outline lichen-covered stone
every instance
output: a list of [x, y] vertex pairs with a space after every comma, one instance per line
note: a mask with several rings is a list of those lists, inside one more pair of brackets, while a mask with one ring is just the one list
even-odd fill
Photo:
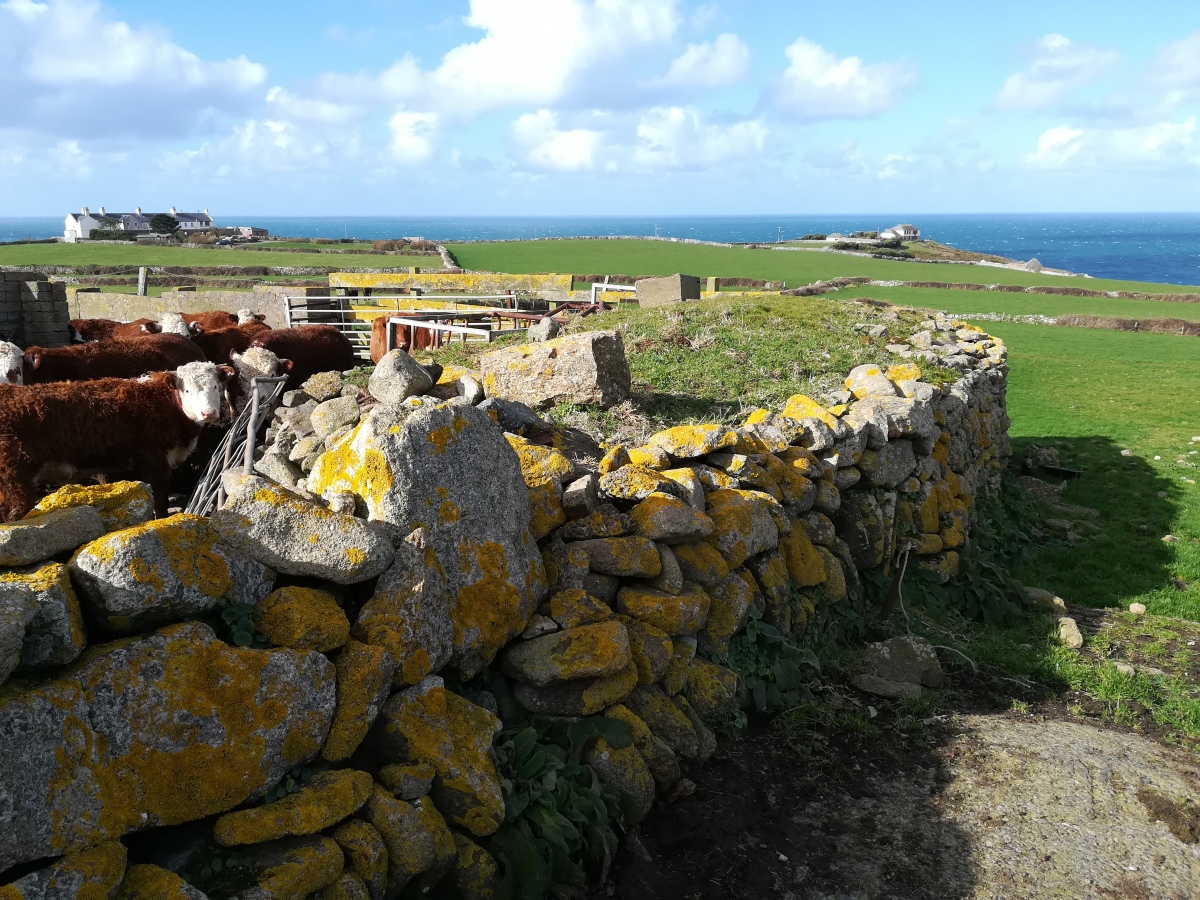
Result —
[[438, 865], [447, 865], [457, 856], [453, 838], [442, 817], [432, 804], [419, 801], [411, 804], [396, 798], [377, 785], [364, 810], [365, 818], [380, 834], [387, 848], [388, 872], [387, 889], [389, 893], [398, 892], [417, 876]]
[[625, 400], [629, 395], [631, 378], [620, 333], [615, 331], [599, 331], [569, 335], [545, 342], [505, 348], [485, 354], [480, 361], [484, 389], [489, 397], [502, 397], [523, 402], [535, 408], [547, 408], [563, 402], [579, 405], [598, 405], [607, 408]]
[[749, 557], [778, 546], [779, 532], [768, 498], [756, 492], [740, 490], [722, 490], [707, 494], [707, 510], [716, 527], [713, 541], [730, 570], [740, 567]]
[[622, 577], [654, 577], [661, 573], [661, 560], [658, 550], [653, 541], [639, 536], [630, 536], [615, 538], [600, 538], [577, 542], [574, 546], [587, 554], [591, 571], [601, 574]]
[[696, 473], [692, 468], [665, 469], [661, 475], [678, 485], [674, 493], [695, 509], [703, 512], [705, 507], [705, 492], [704, 487]]
[[125, 849], [119, 842], [111, 841], [89, 848], [68, 853], [48, 866], [25, 875], [0, 889], [0, 900], [106, 900], [116, 893], [124, 875], [127, 855]]
[[615, 674], [600, 678], [561, 682], [543, 687], [517, 683], [513, 690], [515, 699], [529, 712], [542, 715], [569, 716], [593, 715], [626, 697], [638, 684], [638, 669], [631, 659], [626, 668]]
[[288, 586], [274, 591], [257, 604], [255, 626], [275, 646], [330, 652], [345, 644], [349, 637], [350, 625], [346, 616], [329, 592], [312, 588]]
[[156, 865], [141, 864], [128, 867], [113, 900], [208, 900], [205, 894], [197, 888], [189, 884], [174, 872]]
[[896, 387], [878, 366], [868, 364], [858, 366], [852, 369], [845, 380], [845, 388], [852, 392], [856, 398], [863, 399], [869, 397], [896, 397], [899, 393]]
[[693, 761], [700, 763], [707, 762], [715, 753], [717, 749], [717, 741], [713, 732], [683, 694], [671, 696], [671, 701], [687, 718], [692, 726], [697, 738], [697, 751]]
[[381, 897], [386, 889], [388, 874], [388, 848], [382, 836], [374, 826], [360, 819], [352, 819], [337, 827], [331, 835], [343, 852], [346, 868], [360, 878], [367, 886], [373, 899]]
[[103, 535], [105, 530], [100, 513], [88, 505], [58, 509], [31, 518], [0, 526], [0, 566], [24, 566], [41, 562], [65, 551], [73, 550]]
[[335, 513], [326, 507], [293, 493], [258, 476], [251, 475], [240, 479], [223, 508], [214, 513], [212, 521], [225, 543], [266, 565], [286, 574], [322, 578], [341, 584], [351, 584], [379, 575], [393, 560], [393, 548], [388, 538], [355, 516]]
[[566, 456], [557, 450], [534, 443], [520, 436], [506, 433], [505, 437], [517, 456], [526, 485], [531, 488], [550, 479], [561, 484], [574, 472], [574, 466]]
[[709, 613], [704, 626], [697, 635], [701, 648], [721, 659], [727, 658], [731, 639], [745, 626], [751, 607], [761, 602], [761, 596], [752, 577], [744, 569], [740, 569], [707, 590], [711, 599]]
[[716, 468], [703, 464], [695, 464], [690, 468], [696, 476], [706, 494], [714, 491], [734, 489], [738, 487], [738, 480]]
[[674, 653], [668, 665], [658, 686], [665, 693], [670, 696], [676, 695], [683, 691], [686, 686], [689, 658], [684, 654], [681, 640], [680, 652]]
[[599, 477], [595, 474], [589, 474], [571, 482], [564, 487], [562, 501], [563, 510], [569, 520], [577, 520], [587, 516], [596, 510], [599, 504]]
[[261, 651], [235, 648], [219, 641], [207, 625], [189, 623], [90, 650], [67, 672], [52, 680], [5, 691], [0, 705], [0, 809], [6, 809], [5, 840], [0, 842], [0, 868], [118, 837], [131, 830], [183, 822], [226, 811], [269, 789], [291, 768], [314, 757], [325, 740], [333, 714], [335, 691], [333, 665], [320, 654], [290, 650]]
[[248, 848], [252, 867], [258, 872], [255, 886], [241, 891], [236, 896], [237, 900], [291, 900], [308, 897], [336, 881], [343, 872], [344, 858], [338, 845], [330, 837], [306, 836], [285, 839]]
[[371, 893], [365, 882], [357, 874], [344, 872], [332, 883], [323, 888], [320, 895], [320, 900], [372, 900]]
[[672, 464], [672, 458], [665, 450], [660, 447], [649, 445], [648, 446], [628, 449], [630, 464], [642, 466], [660, 471], [670, 468]]
[[651, 494], [631, 509], [630, 514], [636, 525], [638, 534], [651, 540], [671, 545], [703, 539], [713, 534], [715, 523], [703, 512], [695, 509], [675, 496], [656, 492]]
[[747, 559], [746, 567], [754, 577], [764, 599], [763, 611], [765, 621], [774, 626], [786, 635], [790, 635], [792, 626], [791, 615], [791, 590], [788, 572], [783, 554], [778, 548]]
[[401, 535], [423, 526], [445, 573], [451, 612], [456, 663], [466, 678], [482, 670], [505, 644], [520, 633], [546, 592], [544, 565], [532, 535], [528, 493], [516, 454], [485, 412], [458, 401], [435, 403], [427, 401], [415, 406], [380, 404], [354, 430], [320, 458], [309, 479], [309, 489], [324, 496], [331, 491], [348, 491], [363, 500], [370, 517], [395, 527]]
[[499, 880], [499, 867], [493, 856], [477, 844], [461, 834], [456, 833], [454, 837], [457, 853], [455, 865], [450, 876], [456, 889], [463, 900], [494, 900], [497, 896], [496, 887]]
[[609, 606], [590, 595], [584, 589], [570, 589], [554, 593], [549, 602], [550, 616], [560, 628], [568, 629], [605, 622], [612, 618], [612, 612]]
[[363, 741], [387, 699], [392, 685], [394, 663], [390, 654], [385, 648], [352, 640], [342, 647], [335, 660], [336, 680], [336, 707], [328, 737], [322, 751], [322, 758], [334, 762], [348, 759]]
[[310, 420], [316, 436], [323, 439], [342, 428], [355, 424], [359, 421], [360, 414], [357, 400], [353, 397], [347, 396], [332, 399], [319, 403], [316, 408], [312, 411]]
[[633, 744], [648, 766], [659, 793], [665, 796], [681, 777], [680, 765], [675, 753], [667, 743], [655, 735], [643, 720], [625, 705], [617, 703], [604, 711], [605, 716], [625, 723], [629, 727]]
[[845, 571], [839, 559], [829, 550], [823, 546], [817, 545], [815, 549], [822, 559], [824, 566], [826, 577], [820, 586], [823, 600], [827, 603], [835, 603], [847, 597], [847, 581]]
[[209, 520], [184, 513], [102, 536], [81, 548], [71, 561], [70, 571], [92, 613], [111, 631], [124, 634], [189, 616], [199, 615], [229, 603], [255, 604], [269, 593], [275, 576], [271, 570], [226, 544]]
[[506, 675], [523, 683], [544, 686], [558, 682], [586, 678], [598, 678], [615, 674], [626, 668], [630, 660], [629, 639], [624, 625], [617, 620], [599, 624], [570, 628], [530, 640], [513, 643], [503, 655], [503, 670]]
[[733, 670], [700, 658], [695, 658], [688, 662], [685, 695], [691, 705], [704, 721], [713, 726], [722, 725], [732, 720], [737, 703], [739, 676]]
[[674, 546], [672, 549], [684, 579], [695, 582], [707, 587], [716, 584], [729, 575], [730, 569], [723, 556], [716, 546], [712, 539]]
[[631, 616], [622, 616], [629, 638], [630, 655], [637, 669], [638, 677], [638, 684], [645, 685], [654, 684], [661, 680], [673, 655], [673, 643], [668, 633]]
[[628, 452], [628, 448], [623, 444], [618, 443], [608, 447], [597, 465], [597, 473], [602, 476], [616, 471], [631, 464], [631, 459]]
[[693, 634], [703, 626], [708, 616], [711, 600], [709, 595], [697, 584], [685, 582], [684, 589], [676, 596], [650, 588], [627, 586], [618, 591], [617, 608], [624, 613], [671, 635]]
[[561, 502], [562, 490], [557, 481], [547, 480], [528, 488], [531, 517], [531, 530], [535, 539], [540, 540], [550, 534], [553, 530], [567, 521], [567, 516]]
[[410, 801], [418, 799], [426, 795], [431, 791], [436, 772], [432, 765], [425, 763], [414, 763], [412, 764], [390, 764], [381, 768], [377, 775], [377, 780], [400, 799]]
[[620, 512], [611, 503], [604, 503], [588, 515], [564, 525], [558, 535], [565, 541], [580, 541], [598, 538], [619, 537], [633, 534], [637, 529], [637, 523], [629, 516]]
[[664, 544], [657, 544], [662, 568], [659, 575], [642, 583], [646, 585], [673, 595], [677, 595], [682, 591], [685, 581], [677, 559], [672, 549]]
[[737, 434], [726, 426], [712, 424], [676, 426], [657, 433], [650, 438], [650, 444], [661, 448], [674, 457], [681, 459], [698, 458], [719, 450], [731, 448], [737, 442]]
[[545, 545], [542, 554], [548, 584], [553, 591], [584, 589], [589, 573], [589, 561], [587, 553], [576, 544], [566, 544], [556, 538], [551, 538]]
[[789, 534], [780, 537], [780, 545], [789, 578], [796, 587], [810, 587], [825, 582], [826, 576], [824, 564], [805, 528], [796, 523]]
[[369, 773], [348, 769], [317, 773], [297, 791], [271, 803], [226, 814], [218, 818], [214, 826], [215, 840], [223, 846], [236, 846], [266, 842], [285, 837], [315, 834], [349, 817], [367, 802], [374, 788], [373, 781]]
[[806, 395], [797, 394], [788, 398], [779, 414], [783, 418], [798, 420], [810, 418], [817, 418], [831, 428], [837, 427], [837, 418], [829, 410]]
[[602, 495], [617, 500], [639, 501], [645, 499], [654, 493], [663, 493], [681, 496], [685, 493], [684, 487], [665, 473], [637, 465], [627, 465], [612, 472], [600, 476], [600, 491]]
[[868, 450], [864, 452], [858, 466], [868, 484], [875, 487], [894, 488], [901, 484], [918, 466], [911, 440], [897, 440], [889, 442], [878, 450]]
[[429, 676], [419, 684], [398, 693], [390, 699], [369, 738], [380, 751], [397, 763], [429, 763], [436, 771], [432, 796], [439, 808], [451, 821], [478, 836], [492, 834], [504, 819], [504, 804], [500, 781], [490, 754], [493, 737], [501, 723], [490, 712], [447, 690], [439, 677]]
[[584, 752], [583, 762], [593, 770], [600, 782], [617, 793], [627, 821], [637, 823], [647, 815], [653, 806], [655, 795], [655, 782], [649, 766], [633, 744], [619, 748], [614, 746], [605, 739], [600, 738]]
[[397, 687], [416, 684], [428, 675], [437, 672], [450, 661], [454, 650], [454, 634], [449, 597], [445, 585], [445, 575], [425, 529], [417, 529], [397, 546], [393, 563], [379, 578], [373, 595], [362, 608], [353, 627], [353, 635], [364, 642], [385, 648], [395, 664], [393, 681]]
[[106, 531], [120, 530], [142, 524], [154, 518], [154, 506], [152, 490], [147, 483], [132, 481], [119, 481], [101, 485], [66, 485], [43, 498], [24, 519], [31, 520], [54, 510], [91, 506], [100, 514], [102, 524]]
[[699, 742], [694, 727], [688, 718], [661, 689], [652, 686], [636, 688], [625, 700], [625, 705], [643, 720], [652, 733], [669, 745], [676, 755], [688, 759], [696, 759], [699, 754]]
[[0, 574], [0, 585], [20, 584], [32, 591], [37, 613], [26, 626], [20, 649], [20, 671], [35, 671], [72, 662], [83, 650], [86, 642], [83, 618], [66, 566], [58, 563], [48, 563], [36, 569]]
[[28, 586], [17, 583], [0, 583], [0, 682], [4, 681], [16, 668], [20, 662], [26, 629], [37, 613], [36, 597]]

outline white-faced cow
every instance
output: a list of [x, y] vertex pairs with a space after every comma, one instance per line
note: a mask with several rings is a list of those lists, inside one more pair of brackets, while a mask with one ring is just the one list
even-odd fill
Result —
[[24, 360], [23, 351], [14, 344], [4, 341], [0, 341], [0, 384], [20, 385], [24, 383], [23, 373], [24, 367]]
[[157, 516], [167, 513], [170, 472], [193, 451], [204, 425], [218, 422], [225, 385], [235, 372], [229, 367], [193, 361], [171, 372], [157, 372], [138, 379], [101, 379], [85, 385], [58, 383], [0, 387], [0, 521], [12, 522], [24, 516], [39, 501], [38, 485], [79, 483], [97, 476], [138, 479], [151, 484]]

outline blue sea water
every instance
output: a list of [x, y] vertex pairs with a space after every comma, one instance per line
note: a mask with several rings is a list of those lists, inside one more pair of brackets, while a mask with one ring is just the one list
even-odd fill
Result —
[[[804, 234], [874, 230], [904, 222], [916, 224], [924, 236], [953, 246], [1023, 260], [1037, 258], [1043, 265], [1088, 274], [1094, 277], [1191, 285], [1200, 284], [1200, 214], [1022, 214], [930, 215], [889, 213], [874, 215], [761, 215], [733, 216], [593, 217], [285, 217], [250, 215], [217, 215], [218, 225], [255, 225], [281, 236], [378, 239], [413, 235], [441, 241], [516, 239], [606, 235], [661, 236], [727, 242], [747, 242], [797, 238]], [[0, 218], [0, 241], [52, 237], [62, 233], [62, 219], [48, 218]]]

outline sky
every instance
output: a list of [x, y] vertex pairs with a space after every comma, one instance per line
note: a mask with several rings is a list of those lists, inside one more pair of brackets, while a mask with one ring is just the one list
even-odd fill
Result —
[[804, 0], [340, 0], [149, 2], [133, 0], [3, 0], [0, 4], [0, 215], [58, 215], [85, 205], [116, 210], [171, 207], [270, 215], [667, 215], [800, 213], [1200, 211], [1200, 2], [1160, 0], [1143, 7], [1108, 0], [992, 3], [850, 4]]

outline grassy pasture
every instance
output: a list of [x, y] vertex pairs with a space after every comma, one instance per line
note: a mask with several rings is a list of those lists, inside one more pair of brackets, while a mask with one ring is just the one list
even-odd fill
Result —
[[1073, 315], [1116, 316], [1135, 319], [1172, 318], [1200, 321], [1200, 303], [1102, 298], [1070, 297], [1051, 295], [1012, 293], [993, 291], [950, 290], [929, 288], [879, 287], [863, 285], [850, 287], [824, 295], [832, 299], [863, 297], [963, 314], [1002, 313], [1012, 315], [1043, 315], [1048, 316]]
[[880, 280], [933, 281], [1068, 286], [1076, 286], [1094, 290], [1130, 290], [1152, 292], [1182, 292], [1189, 288], [1169, 285], [1040, 275], [995, 267], [892, 261], [824, 252], [757, 250], [639, 240], [563, 240], [519, 243], [461, 244], [450, 247], [461, 264], [467, 269], [517, 273], [567, 273], [657, 275], [685, 272], [702, 276], [736, 277], [786, 281], [791, 287], [840, 276], [867, 276]]

